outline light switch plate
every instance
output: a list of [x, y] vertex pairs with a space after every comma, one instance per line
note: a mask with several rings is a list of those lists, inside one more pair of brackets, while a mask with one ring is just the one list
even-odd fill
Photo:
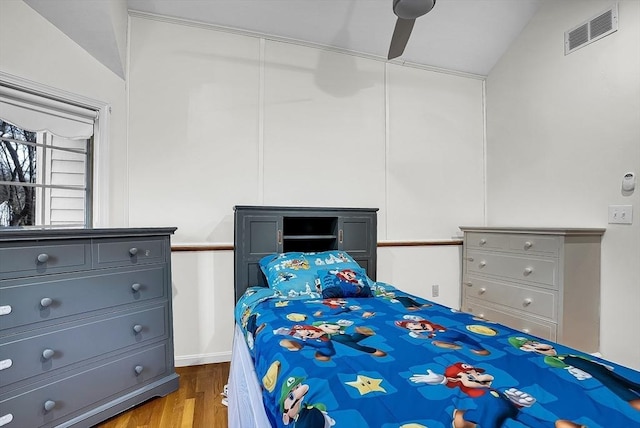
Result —
[[609, 205], [608, 210], [608, 224], [632, 224], [633, 220], [633, 216], [632, 205]]

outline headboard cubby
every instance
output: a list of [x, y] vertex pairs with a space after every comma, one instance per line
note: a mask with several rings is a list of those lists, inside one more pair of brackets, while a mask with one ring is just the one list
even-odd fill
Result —
[[291, 251], [312, 252], [331, 250], [345, 250], [364, 268], [371, 279], [376, 280], [377, 242], [377, 208], [286, 207], [280, 206], [234, 206], [234, 283], [236, 302], [249, 286], [266, 286], [266, 281], [258, 265], [259, 260], [266, 255]]

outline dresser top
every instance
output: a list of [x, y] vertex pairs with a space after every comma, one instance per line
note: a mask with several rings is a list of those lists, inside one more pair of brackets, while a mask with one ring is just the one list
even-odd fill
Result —
[[501, 227], [493, 226], [489, 227], [479, 226], [460, 226], [459, 228], [464, 232], [483, 232], [520, 234], [534, 234], [557, 235], [575, 236], [580, 235], [603, 235], [606, 229], [602, 228], [571, 228], [549, 227]]
[[134, 237], [155, 236], [173, 234], [177, 228], [175, 227], [149, 227], [147, 228], [12, 228], [0, 229], [0, 242], [31, 240], [54, 239], [84, 238], [103, 237]]

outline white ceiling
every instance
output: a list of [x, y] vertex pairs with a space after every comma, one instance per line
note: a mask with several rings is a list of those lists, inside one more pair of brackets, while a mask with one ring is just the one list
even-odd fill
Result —
[[[204, 23], [274, 39], [287, 40], [349, 52], [386, 60], [396, 18], [392, 10], [392, 0], [58, 0], [23, 0], [120, 77], [125, 77], [126, 35], [127, 9]], [[543, 0], [438, 0], [431, 12], [417, 19], [404, 54], [392, 62], [403, 62], [486, 76], [532, 17]]]
[[[386, 59], [396, 18], [392, 10], [392, 0], [127, 0], [130, 9], [150, 13], [191, 20], [254, 33], [279, 39], [288, 39]], [[404, 54], [393, 62], [401, 61], [486, 76], [498, 60], [532, 17], [542, 0], [438, 0], [432, 12], [417, 19]]]

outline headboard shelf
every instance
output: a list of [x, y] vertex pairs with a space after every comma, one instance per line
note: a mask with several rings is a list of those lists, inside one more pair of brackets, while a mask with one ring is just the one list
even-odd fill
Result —
[[268, 254], [296, 251], [313, 252], [332, 250], [345, 250], [366, 270], [369, 277], [376, 280], [377, 208], [286, 207], [280, 206], [234, 206], [234, 258], [235, 296], [237, 302], [248, 286], [266, 286], [266, 281], [258, 265], [260, 259]]

